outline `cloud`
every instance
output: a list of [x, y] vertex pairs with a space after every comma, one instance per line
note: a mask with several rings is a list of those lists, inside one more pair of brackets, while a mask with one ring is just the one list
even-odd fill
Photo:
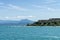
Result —
[[35, 5], [31, 5], [34, 7], [40, 8], [42, 6]]
[[51, 11], [55, 11], [57, 9], [50, 8], [46, 8]]
[[32, 5], [33, 7], [45, 10], [52, 11], [54, 11], [57, 10], [51, 7], [45, 6], [36, 5]]
[[16, 16], [16, 18], [35, 18], [37, 16]]
[[36, 16], [27, 16], [30, 18], [36, 18]]
[[26, 19], [36, 18], [36, 16], [12, 16], [8, 17], [10, 16], [6, 16], [4, 17], [0, 17], [0, 19], [5, 20], [15, 20]]
[[8, 7], [11, 9], [21, 10], [26, 11], [28, 9], [22, 8], [22, 7], [11, 4], [8, 4]]
[[3, 8], [9, 9], [13, 10], [11, 9], [16, 10], [23, 11], [27, 11], [29, 9], [26, 9], [20, 6], [18, 6], [11, 4], [0, 3], [0, 7]]
[[7, 19], [10, 17], [5, 17]]
[[46, 3], [54, 3], [58, 1], [54, 0], [46, 0], [45, 4]]
[[3, 5], [5, 3], [0, 3], [0, 5]]
[[6, 7], [3, 5], [5, 4], [0, 2], [0, 7], [2, 8]]

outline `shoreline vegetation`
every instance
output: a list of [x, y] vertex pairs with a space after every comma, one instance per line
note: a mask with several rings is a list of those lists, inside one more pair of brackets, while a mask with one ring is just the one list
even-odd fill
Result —
[[60, 26], [60, 18], [51, 18], [47, 20], [39, 20], [31, 24], [27, 24], [27, 26]]

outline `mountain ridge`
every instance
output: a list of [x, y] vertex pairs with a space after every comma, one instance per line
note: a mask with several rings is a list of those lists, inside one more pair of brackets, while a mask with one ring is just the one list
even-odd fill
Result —
[[16, 20], [18, 21], [12, 20], [0, 20], [0, 25], [25, 25], [29, 23], [32, 23], [34, 21], [27, 19], [22, 19], [20, 20]]

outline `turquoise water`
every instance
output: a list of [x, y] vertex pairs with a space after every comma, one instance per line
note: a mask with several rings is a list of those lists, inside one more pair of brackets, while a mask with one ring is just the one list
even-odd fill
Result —
[[55, 26], [51, 27], [53, 26], [46, 26], [48, 27], [44, 26], [40, 26], [40, 27], [37, 26], [33, 27], [35, 26], [30, 27], [26, 26], [0, 26], [0, 40], [60, 40], [60, 27], [59, 26], [53, 27]]

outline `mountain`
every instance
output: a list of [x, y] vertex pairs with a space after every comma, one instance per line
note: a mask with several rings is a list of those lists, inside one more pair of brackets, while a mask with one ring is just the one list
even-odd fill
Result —
[[24, 25], [29, 24], [34, 22], [28, 19], [23, 19], [18, 21], [12, 20], [0, 20], [0, 25]]
[[33, 21], [27, 19], [23, 19], [18, 23], [21, 25], [25, 25], [33, 23]]

